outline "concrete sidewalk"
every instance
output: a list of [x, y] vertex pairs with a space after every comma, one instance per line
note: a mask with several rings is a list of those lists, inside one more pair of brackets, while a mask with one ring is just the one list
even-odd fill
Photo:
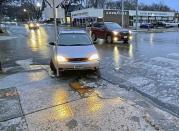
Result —
[[[19, 130], [42, 131], [46, 130], [53, 131], [67, 131], [71, 130], [76, 131], [143, 131], [169, 130], [174, 131], [179, 131], [179, 119], [166, 112], [161, 110], [155, 106], [148, 100], [132, 91], [128, 91], [105, 81], [93, 75], [87, 75], [84, 77], [79, 77], [72, 74], [69, 76], [62, 76], [59, 78], [55, 78], [51, 73], [48, 65], [27, 65], [23, 67], [17, 67], [8, 69], [4, 69], [4, 73], [0, 75], [0, 130], [4, 131]], [[11, 73], [12, 70], [18, 71]]]

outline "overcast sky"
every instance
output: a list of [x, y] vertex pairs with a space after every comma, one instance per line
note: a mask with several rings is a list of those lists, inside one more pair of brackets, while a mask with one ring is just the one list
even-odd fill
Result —
[[179, 11], [179, 0], [139, 0], [139, 2], [141, 2], [149, 4], [154, 3], [154, 2], [157, 3], [161, 1], [163, 2], [161, 3], [164, 3], [170, 7], [178, 11]]

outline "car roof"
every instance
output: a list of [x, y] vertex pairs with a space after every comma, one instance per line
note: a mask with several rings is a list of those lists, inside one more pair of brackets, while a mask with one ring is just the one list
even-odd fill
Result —
[[117, 23], [115, 22], [97, 22], [93, 24], [95, 24], [97, 23], [98, 24], [104, 24], [113, 23]]
[[80, 30], [76, 29], [71, 29], [67, 30], [62, 30], [58, 33], [63, 34], [67, 34], [72, 33], [76, 34], [74, 33], [80, 34], [84, 34], [88, 33], [84, 30], [82, 30], [78, 29]]
[[104, 22], [104, 24], [112, 23], [116, 23], [114, 22]]

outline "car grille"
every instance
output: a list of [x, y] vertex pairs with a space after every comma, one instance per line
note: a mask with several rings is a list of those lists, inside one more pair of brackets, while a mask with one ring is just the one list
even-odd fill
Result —
[[124, 36], [128, 36], [130, 34], [127, 32], [121, 32], [121, 35]]
[[68, 62], [84, 62], [88, 61], [88, 58], [68, 58]]

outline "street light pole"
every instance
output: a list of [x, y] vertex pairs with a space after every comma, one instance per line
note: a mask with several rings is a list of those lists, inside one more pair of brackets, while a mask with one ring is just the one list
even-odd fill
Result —
[[28, 18], [30, 22], [30, 15], [27, 9], [22, 10], [28, 14]]
[[37, 6], [37, 18], [39, 21], [40, 17], [41, 9], [41, 4], [38, 2], [36, 6]]
[[139, 24], [138, 19], [138, 0], [136, 0], [136, 32], [138, 29], [138, 22]]
[[121, 4], [123, 4], [121, 6], [122, 10], [121, 8], [122, 12], [121, 18], [122, 17], [121, 19], [122, 23], [121, 23], [123, 28], [124, 24], [124, 0], [121, 0]]
[[[55, 40], [55, 45], [56, 43], [55, 48], [56, 53], [55, 57], [56, 55], [56, 61], [57, 59], [58, 54], [58, 50], [57, 46], [58, 48], [57, 37], [57, 28], [56, 15], [56, 11], [55, 0], [53, 0], [53, 10], [54, 22], [54, 26]], [[57, 65], [56, 69], [57, 73], [57, 78], [59, 75], [58, 63], [57, 61]]]

